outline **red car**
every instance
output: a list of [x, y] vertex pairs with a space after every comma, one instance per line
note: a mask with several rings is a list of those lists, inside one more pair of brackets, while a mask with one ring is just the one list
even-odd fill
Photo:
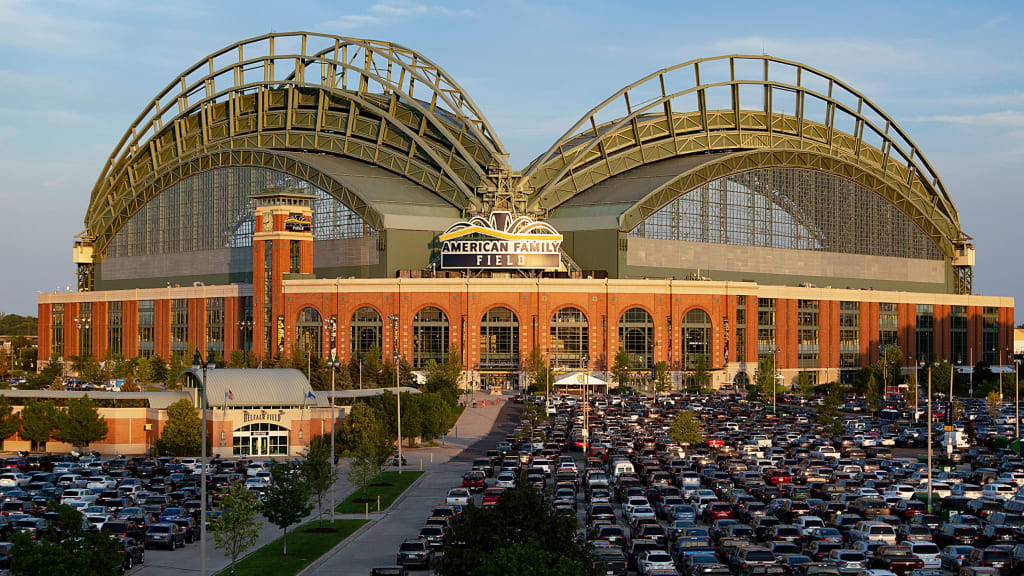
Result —
[[712, 502], [705, 507], [704, 514], [705, 523], [709, 524], [715, 520], [722, 519], [730, 519], [734, 518], [732, 506], [727, 503], [721, 502]]
[[790, 484], [792, 483], [792, 476], [785, 472], [779, 470], [771, 472], [768, 476], [768, 482], [773, 485]]
[[463, 488], [467, 488], [471, 491], [483, 491], [485, 487], [485, 473], [478, 471], [471, 471], [463, 474], [462, 485]]
[[503, 488], [488, 488], [483, 492], [482, 501], [482, 507], [491, 507], [497, 505], [498, 501], [504, 490]]

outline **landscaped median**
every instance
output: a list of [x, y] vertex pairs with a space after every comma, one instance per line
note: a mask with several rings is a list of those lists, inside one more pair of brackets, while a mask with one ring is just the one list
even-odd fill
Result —
[[[333, 524], [334, 532], [316, 531], [319, 527], [319, 521], [314, 520], [288, 533], [288, 556], [282, 556], [283, 544], [281, 538], [268, 543], [240, 561], [236, 566], [235, 576], [261, 576], [269, 574], [276, 576], [294, 576], [361, 527], [367, 521], [360, 519], [336, 520]], [[218, 576], [229, 576], [231, 571], [229, 566], [220, 572]], [[323, 527], [330, 527], [331, 523], [327, 519]]]
[[385, 471], [379, 478], [364, 489], [358, 489], [336, 507], [336, 513], [361, 514], [366, 512], [368, 503], [370, 512], [377, 512], [378, 496], [380, 504], [380, 511], [386, 510], [406, 489], [422, 475], [422, 471], [405, 470], [400, 474], [396, 471]]

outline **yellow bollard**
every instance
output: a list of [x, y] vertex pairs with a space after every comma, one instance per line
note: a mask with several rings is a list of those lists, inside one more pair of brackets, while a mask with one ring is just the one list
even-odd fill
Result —
[[432, 464], [433, 458], [433, 454], [431, 451], [430, 456], [430, 464]]
[[368, 503], [366, 503], [365, 506], [365, 519], [368, 520]]
[[421, 456], [420, 461], [420, 466], [419, 466], [421, 473], [423, 470], [423, 460]]
[[381, 510], [380, 495], [378, 495], [377, 500], [377, 512], [380, 512]]

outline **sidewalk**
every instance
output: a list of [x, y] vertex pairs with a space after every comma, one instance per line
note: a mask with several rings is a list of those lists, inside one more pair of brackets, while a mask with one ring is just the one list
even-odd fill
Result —
[[[395, 554], [402, 540], [416, 537], [423, 523], [433, 508], [442, 501], [448, 489], [461, 485], [461, 476], [468, 468], [466, 462], [492, 448], [514, 426], [507, 416], [511, 409], [505, 411], [504, 417], [499, 421], [507, 402], [485, 403], [500, 397], [476, 393], [477, 407], [467, 406], [457, 423], [458, 437], [446, 438], [444, 447], [412, 449], [405, 453], [410, 469], [417, 470], [422, 456], [424, 473], [385, 513], [370, 513], [370, 523], [326, 554], [300, 574], [300, 576], [336, 576], [342, 574], [367, 575], [374, 566], [394, 565]], [[362, 518], [362, 515], [344, 515], [343, 518]], [[434, 464], [428, 464], [432, 455]]]
[[[408, 470], [420, 470], [420, 460], [425, 473], [423, 477], [406, 491], [406, 495], [422, 484], [428, 473], [441, 467], [488, 433], [504, 402], [495, 405], [472, 407], [472, 399], [457, 422], [458, 437], [445, 438], [444, 447], [415, 448], [403, 450], [408, 463]], [[188, 552], [184, 554], [152, 550], [147, 551], [145, 564], [133, 570], [130, 576], [169, 576], [200, 572], [199, 547], [198, 542], [187, 547]], [[346, 459], [339, 462], [338, 479], [335, 485], [336, 499], [338, 504], [355, 491], [356, 487], [348, 481], [347, 476], [351, 462]], [[221, 550], [216, 549], [212, 536], [207, 543], [207, 568], [210, 574], [215, 574], [229, 566], [230, 560]], [[281, 537], [283, 533], [280, 528], [265, 521], [253, 551]], [[473, 398], [480, 403], [506, 398], [479, 392]], [[312, 513], [297, 525], [320, 519], [315, 508]], [[330, 520], [329, 498], [325, 501], [324, 514], [325, 523]], [[370, 513], [371, 525], [376, 521], [389, 513]], [[336, 514], [336, 518], [364, 518], [364, 515], [350, 515]], [[346, 542], [354, 540], [367, 530], [365, 526], [361, 531], [348, 538]], [[342, 571], [324, 572], [324, 574], [336, 574], [349, 573], [347, 569]], [[391, 507], [392, 511], [402, 502], [401, 498]], [[398, 544], [387, 552], [392, 555]]]

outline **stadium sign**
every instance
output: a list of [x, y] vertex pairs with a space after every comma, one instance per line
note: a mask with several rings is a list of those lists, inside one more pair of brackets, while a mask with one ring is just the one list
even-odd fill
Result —
[[456, 223], [439, 237], [441, 244], [441, 269], [559, 269], [561, 262], [561, 245], [563, 237], [550, 224], [536, 221], [527, 216], [513, 217], [509, 212], [495, 211], [487, 218], [476, 216], [469, 220]]

